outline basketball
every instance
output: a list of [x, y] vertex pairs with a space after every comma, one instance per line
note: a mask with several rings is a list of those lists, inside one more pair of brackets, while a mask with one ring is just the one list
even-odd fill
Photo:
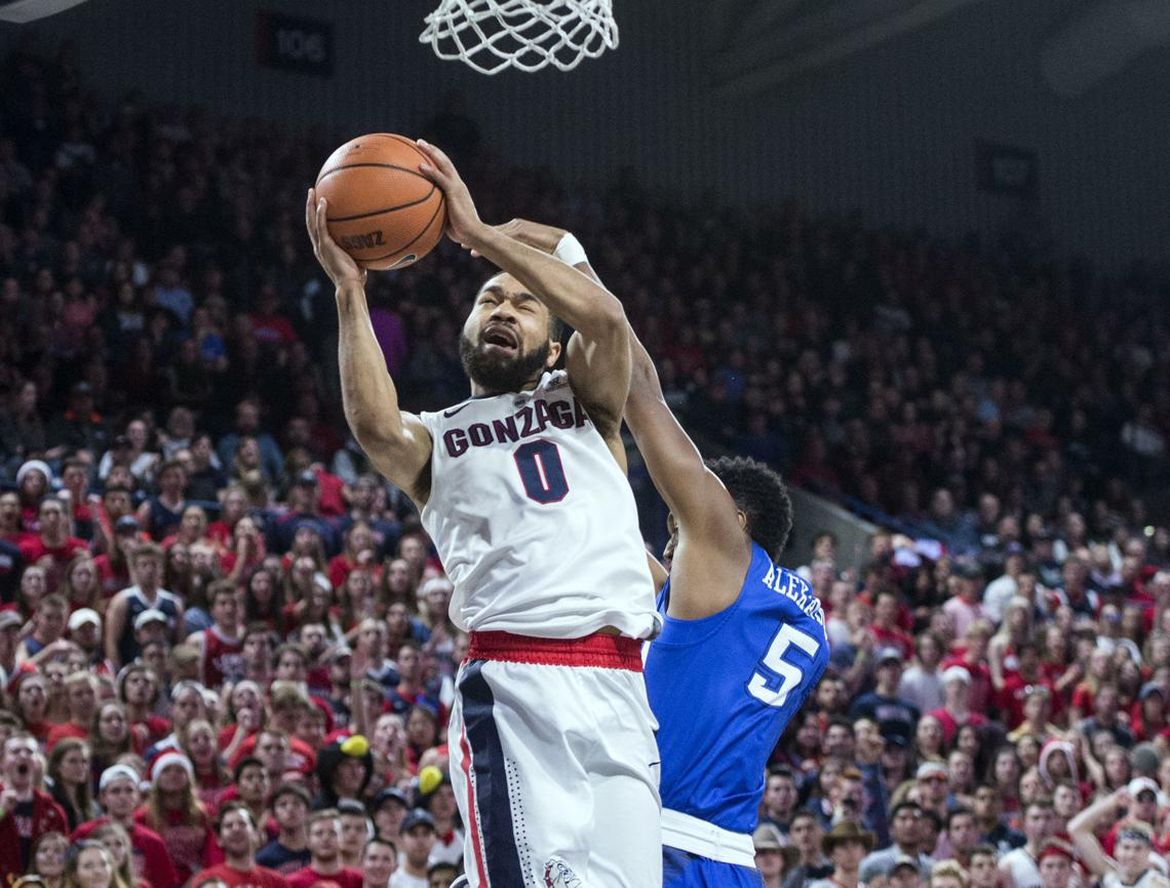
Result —
[[324, 163], [316, 179], [316, 193], [327, 200], [327, 221], [329, 234], [359, 265], [372, 270], [401, 269], [414, 263], [432, 250], [442, 235], [446, 219], [445, 200], [442, 191], [419, 171], [418, 164], [428, 159], [409, 138], [393, 134], [375, 133], [357, 137], [337, 148]]

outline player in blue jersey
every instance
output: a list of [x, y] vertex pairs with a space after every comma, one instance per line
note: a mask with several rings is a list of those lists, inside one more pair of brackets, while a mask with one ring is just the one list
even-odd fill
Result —
[[760, 888], [763, 879], [755, 868], [752, 836], [764, 790], [766, 764], [784, 729], [821, 678], [830, 657], [823, 612], [807, 581], [774, 563], [791, 529], [791, 504], [783, 480], [767, 466], [747, 458], [723, 458], [706, 463], [665, 402], [656, 370], [642, 344], [632, 336], [632, 376], [625, 417], [653, 480], [670, 509], [669, 577], [659, 572], [659, 607], [665, 618], [663, 631], [650, 645], [644, 669], [651, 705], [658, 720], [663, 812], [664, 888]]

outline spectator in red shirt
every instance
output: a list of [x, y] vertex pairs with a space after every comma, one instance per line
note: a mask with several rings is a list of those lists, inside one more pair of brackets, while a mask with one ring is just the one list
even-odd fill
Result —
[[281, 348], [292, 344], [297, 338], [294, 328], [281, 311], [279, 305], [279, 298], [275, 287], [270, 283], [262, 285], [257, 302], [257, 310], [249, 316], [252, 337], [263, 347]]
[[21, 502], [19, 494], [13, 490], [0, 494], [0, 539], [14, 543], [19, 543], [26, 535], [21, 516]]
[[15, 689], [16, 702], [15, 711], [22, 720], [27, 731], [41, 744], [46, 740], [51, 724], [47, 721], [48, 699], [47, 679], [31, 664], [25, 663], [9, 688], [10, 696]]
[[100, 776], [98, 799], [105, 812], [104, 816], [82, 823], [71, 836], [75, 841], [88, 837], [106, 823], [116, 823], [123, 827], [129, 835], [132, 851], [132, 865], [135, 876], [153, 886], [175, 886], [180, 881], [167, 847], [158, 833], [135, 820], [135, 811], [139, 802], [139, 774], [126, 764], [118, 764], [104, 770]]
[[366, 842], [362, 856], [362, 864], [361, 868], [365, 876], [364, 888], [380, 888], [389, 884], [390, 879], [398, 868], [397, 848], [393, 841], [386, 837], [378, 835]]
[[1137, 701], [1133, 704], [1130, 717], [1130, 726], [1136, 742], [1153, 741], [1168, 727], [1164, 689], [1160, 684], [1150, 681], [1141, 687]]
[[218, 879], [231, 888], [288, 888], [288, 881], [276, 872], [256, 864], [255, 855], [258, 842], [258, 830], [251, 813], [242, 802], [228, 802], [222, 807], [216, 822], [216, 834], [225, 857], [224, 863], [201, 871], [194, 876], [191, 883], [196, 886], [208, 880]]
[[1093, 712], [1095, 696], [1101, 685], [1109, 679], [1112, 671], [1111, 651], [1102, 645], [1093, 648], [1089, 656], [1087, 671], [1083, 680], [1076, 684], [1073, 690], [1069, 710], [1069, 721], [1073, 724]]
[[992, 705], [994, 691], [990, 670], [987, 664], [987, 652], [992, 632], [988, 623], [981, 620], [972, 624], [955, 653], [944, 660], [941, 667], [945, 670], [956, 665], [966, 670], [971, 679], [968, 703], [973, 711], [986, 713]]
[[96, 707], [98, 686], [96, 677], [88, 671], [83, 670], [69, 674], [65, 680], [66, 699], [69, 707], [69, 721], [53, 725], [49, 732], [46, 745], [50, 753], [59, 741], [69, 737], [88, 740], [90, 727], [92, 723]]
[[1009, 732], [1017, 727], [1025, 720], [1024, 706], [1028, 695], [1035, 687], [1044, 687], [1051, 697], [1056, 692], [1039, 671], [1039, 648], [1032, 642], [1028, 641], [1020, 644], [1017, 651], [1018, 661], [1017, 671], [1007, 674], [1001, 691], [998, 696], [998, 707], [1001, 718]]
[[208, 521], [206, 512], [201, 506], [190, 504], [183, 510], [180, 522], [174, 532], [165, 537], [161, 542], [163, 549], [168, 550], [176, 543], [182, 543], [189, 547], [198, 543], [203, 543], [215, 546], [215, 542], [208, 535]]
[[196, 797], [193, 765], [185, 755], [172, 749], [157, 756], [150, 770], [151, 788], [146, 800], [135, 813], [135, 821], [156, 831], [166, 843], [182, 883], [186, 882], [193, 873], [201, 869], [213, 844], [208, 815]]
[[[117, 518], [111, 529], [111, 541], [108, 551], [95, 557], [95, 564], [99, 574], [102, 598], [107, 601], [123, 589], [132, 585], [129, 566], [134, 550], [142, 541], [139, 523], [133, 514], [125, 514]], [[129, 503], [129, 492], [115, 491], [117, 497], [125, 497]]]
[[118, 674], [117, 684], [120, 698], [124, 704], [132, 735], [136, 735], [142, 749], [170, 734], [171, 726], [168, 720], [153, 713], [160, 696], [158, 681], [151, 670], [141, 663], [133, 663]]
[[77, 554], [87, 551], [89, 545], [83, 540], [69, 535], [69, 525], [63, 502], [56, 497], [46, 497], [41, 503], [38, 511], [39, 531], [35, 536], [26, 537], [19, 545], [26, 564], [38, 564], [46, 568], [46, 583], [49, 591], [54, 591], [59, 584], [67, 565]]
[[368, 568], [376, 563], [373, 532], [367, 522], [360, 520], [352, 524], [345, 536], [345, 550], [330, 560], [328, 577], [334, 589], [342, 589], [349, 574], [360, 567]]
[[38, 750], [35, 738], [26, 733], [15, 733], [4, 742], [2, 763], [3, 786], [0, 790], [0, 873], [19, 873], [27, 870], [31, 856], [32, 843], [35, 837], [49, 831], [68, 833], [67, 817], [61, 807], [48, 794], [34, 787], [34, 758]]
[[908, 662], [914, 654], [914, 646], [913, 639], [897, 625], [900, 600], [897, 592], [890, 588], [883, 588], [876, 594], [874, 604], [874, 615], [871, 633], [874, 637], [876, 649], [892, 647], [898, 650], [902, 655], [904, 662]]
[[105, 605], [101, 597], [100, 576], [92, 555], [87, 551], [78, 555], [71, 560], [63, 573], [62, 580], [58, 590], [66, 599], [72, 613], [84, 609], [92, 609]]
[[77, 459], [70, 459], [65, 461], [62, 472], [63, 489], [62, 494], [70, 505], [74, 531], [80, 537], [89, 541], [94, 540], [97, 496], [91, 497], [88, 486], [89, 480], [89, 467], [84, 461]]
[[242, 488], [237, 485], [230, 485], [224, 493], [218, 520], [212, 522], [208, 525], [206, 535], [215, 541], [221, 549], [227, 548], [232, 539], [236, 523], [247, 514], [248, 504], [247, 496]]
[[328, 880], [336, 883], [342, 888], [362, 888], [363, 878], [360, 870], [346, 867], [342, 864], [340, 854], [341, 827], [339, 812], [331, 807], [311, 813], [308, 823], [308, 845], [312, 859], [308, 866], [293, 873], [287, 877], [289, 888], [311, 888], [316, 882]]
[[939, 721], [943, 729], [945, 745], [949, 748], [954, 741], [958, 728], [966, 724], [979, 726], [987, 723], [986, 716], [971, 709], [969, 702], [971, 683], [971, 675], [961, 666], [951, 666], [945, 670], [942, 677], [945, 701], [944, 706], [929, 713]]
[[958, 560], [953, 565], [952, 573], [947, 582], [951, 596], [942, 606], [942, 611], [950, 616], [957, 635], [965, 636], [976, 621], [983, 619], [982, 601], [984, 589], [984, 579], [982, 571], [978, 565], [966, 560]]
[[52, 472], [48, 464], [40, 460], [29, 460], [20, 466], [15, 476], [21, 507], [21, 520], [24, 531], [35, 534], [39, 529], [39, 508], [43, 497], [49, 492]]

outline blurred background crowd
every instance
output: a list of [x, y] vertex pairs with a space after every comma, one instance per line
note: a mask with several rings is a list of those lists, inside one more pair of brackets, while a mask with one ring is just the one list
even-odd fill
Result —
[[[155, 107], [131, 93], [112, 104], [91, 91], [68, 44], [51, 54], [17, 51], [3, 61], [0, 106], [0, 664], [6, 707], [0, 715], [0, 872], [89, 888], [77, 867], [99, 857], [130, 885], [203, 885], [253, 857], [298, 884], [447, 886], [461, 865], [462, 833], [446, 773], [445, 719], [466, 641], [447, 616], [451, 589], [408, 500], [372, 472], [341, 418], [333, 297], [303, 234], [303, 191], [340, 134], [289, 134], [266, 122], [219, 117], [201, 108]], [[879, 526], [862, 558], [843, 557], [831, 532], [786, 559], [808, 576], [827, 613], [833, 665], [774, 755], [755, 843], [767, 887], [810, 883], [973, 886], [1093, 883], [1093, 846], [1165, 872], [1170, 803], [1170, 530], [1165, 526], [1170, 350], [1158, 279], [1143, 268], [1109, 281], [1082, 264], [1043, 260], [1023, 239], [941, 241], [924, 232], [869, 228], [860, 217], [814, 218], [793, 202], [766, 212], [702, 212], [659, 204], [625, 176], [608, 191], [572, 192], [545, 170], [514, 169], [492, 153], [471, 118], [445, 113], [421, 132], [455, 156], [487, 220], [523, 216], [573, 229], [658, 363], [668, 401], [707, 451], [744, 453], [780, 468], [790, 483], [840, 503]], [[370, 277], [371, 321], [408, 410], [436, 409], [467, 397], [458, 344], [463, 316], [488, 267], [445, 244], [415, 269]], [[634, 462], [647, 545], [661, 549], [664, 513]], [[1132, 830], [1110, 829], [1122, 810]]]

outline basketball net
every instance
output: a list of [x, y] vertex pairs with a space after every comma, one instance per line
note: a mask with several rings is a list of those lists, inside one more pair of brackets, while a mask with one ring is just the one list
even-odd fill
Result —
[[597, 58], [607, 49], [618, 47], [618, 29], [612, 13], [612, 0], [440, 0], [440, 6], [426, 17], [426, 26], [419, 39], [421, 43], [429, 43], [441, 59], [462, 61], [481, 73], [494, 75], [510, 67], [526, 72], [534, 72], [551, 64], [563, 72], [573, 69], [586, 57]]

